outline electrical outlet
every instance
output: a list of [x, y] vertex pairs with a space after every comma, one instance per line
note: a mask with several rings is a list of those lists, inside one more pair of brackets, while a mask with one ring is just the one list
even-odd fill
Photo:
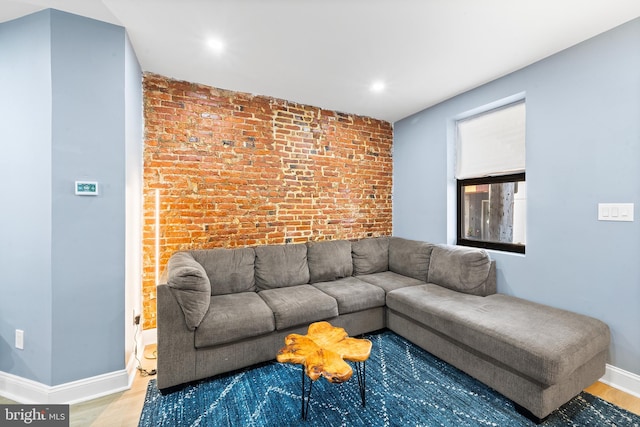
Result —
[[16, 328], [15, 333], [15, 348], [23, 350], [24, 348], [24, 331]]

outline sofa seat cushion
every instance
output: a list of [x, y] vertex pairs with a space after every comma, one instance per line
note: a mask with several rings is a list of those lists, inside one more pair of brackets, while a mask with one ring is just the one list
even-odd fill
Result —
[[270, 289], [258, 292], [258, 294], [266, 303], [272, 311], [275, 319], [275, 326], [277, 330], [281, 330], [295, 326], [306, 325], [316, 321], [329, 319], [338, 315], [338, 306], [335, 299], [316, 288], [311, 285], [300, 285], [284, 288]]
[[275, 325], [273, 313], [267, 304], [253, 291], [233, 294], [212, 296], [209, 309], [200, 325], [195, 332], [195, 348], [201, 348], [223, 344], [269, 333], [275, 331]]
[[386, 294], [383, 289], [374, 285], [361, 281], [354, 277], [349, 277], [327, 282], [314, 283], [314, 286], [337, 300], [339, 314], [343, 314], [350, 313], [372, 308], [381, 307], [385, 305], [385, 300]]
[[358, 279], [377, 286], [383, 289], [387, 292], [404, 287], [411, 286], [424, 285], [426, 282], [390, 271], [366, 275], [358, 276]]
[[472, 349], [545, 385], [557, 384], [569, 377], [574, 370], [608, 348], [610, 340], [609, 327], [597, 319], [501, 294], [482, 297], [462, 293], [432, 284], [392, 290], [387, 296], [387, 307], [415, 320]]

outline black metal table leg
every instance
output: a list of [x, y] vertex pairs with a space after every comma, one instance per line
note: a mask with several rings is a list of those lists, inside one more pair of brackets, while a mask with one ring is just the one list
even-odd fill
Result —
[[[304, 366], [302, 366], [301, 373], [302, 377], [301, 384], [302, 384], [301, 391], [301, 416], [303, 420], [307, 419], [309, 410], [313, 381], [309, 380], [310, 384], [307, 392], [306, 387], [306, 376]], [[366, 361], [361, 362], [354, 362], [355, 364], [359, 391], [361, 398], [362, 406], [366, 407]]]
[[303, 364], [302, 367], [302, 385], [301, 396], [302, 400], [301, 415], [302, 419], [306, 421], [308, 414], [309, 406], [313, 382], [311, 379], [310, 382], [308, 393], [306, 393], [305, 388], [305, 369]]
[[366, 361], [362, 362], [355, 362], [359, 389], [363, 407], [366, 406]]

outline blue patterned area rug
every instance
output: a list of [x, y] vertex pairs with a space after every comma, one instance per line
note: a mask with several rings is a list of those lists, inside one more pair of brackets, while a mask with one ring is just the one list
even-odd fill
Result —
[[[392, 332], [386, 332], [365, 336], [373, 341], [373, 348], [366, 366], [366, 407], [362, 408], [356, 376], [342, 384], [331, 384], [322, 378], [314, 383], [307, 421], [301, 420], [301, 366], [288, 364], [268, 363], [199, 382], [167, 395], [160, 394], [154, 380], [150, 381], [138, 426], [383, 426], [531, 426], [535, 424], [516, 412], [512, 402], [493, 390]], [[541, 426], [640, 426], [640, 417], [584, 392], [544, 420]]]

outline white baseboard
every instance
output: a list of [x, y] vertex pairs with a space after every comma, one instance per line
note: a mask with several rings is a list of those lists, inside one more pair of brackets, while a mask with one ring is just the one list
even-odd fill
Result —
[[55, 386], [50, 386], [31, 380], [0, 371], [0, 395], [14, 401], [25, 404], [71, 404], [85, 401], [126, 390], [130, 388], [129, 375], [126, 369], [75, 381]]
[[[50, 386], [28, 379], [0, 371], [0, 395], [8, 399], [25, 404], [74, 404], [130, 389], [137, 372], [138, 363], [133, 352], [129, 358], [125, 369], [55, 386]], [[141, 339], [141, 349], [148, 345], [157, 343], [156, 329], [142, 330]], [[138, 350], [138, 358], [143, 358], [143, 351]]]
[[640, 398], [640, 375], [635, 374], [607, 364], [605, 375], [599, 380], [602, 382], [615, 388], [639, 398]]

